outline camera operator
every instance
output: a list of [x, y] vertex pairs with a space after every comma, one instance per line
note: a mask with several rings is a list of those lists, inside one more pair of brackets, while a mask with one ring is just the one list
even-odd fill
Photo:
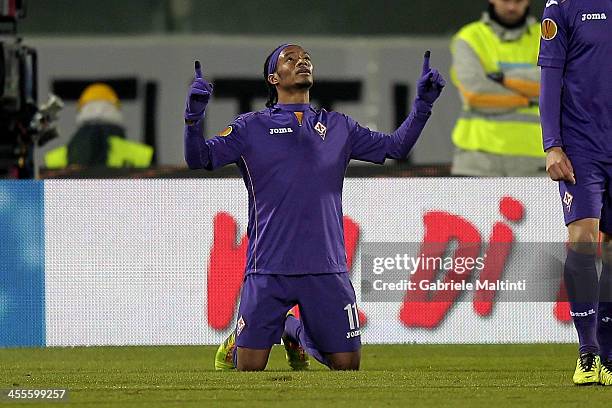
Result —
[[17, 21], [25, 16], [25, 0], [7, 0], [0, 3], [0, 178], [36, 178], [37, 168], [34, 162], [34, 149], [57, 137], [56, 125], [57, 115], [64, 105], [60, 99], [52, 95], [46, 104], [39, 107], [37, 100], [37, 55], [35, 50], [22, 44], [22, 40], [17, 35]]

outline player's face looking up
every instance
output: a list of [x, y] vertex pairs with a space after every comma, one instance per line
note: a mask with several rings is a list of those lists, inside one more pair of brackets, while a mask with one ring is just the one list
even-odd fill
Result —
[[276, 72], [268, 76], [268, 81], [272, 84], [284, 89], [309, 89], [313, 84], [313, 66], [309, 54], [301, 46], [291, 45], [284, 49], [279, 56]]
[[530, 4], [530, 0], [489, 0], [489, 3], [493, 5], [495, 12], [501, 21], [506, 24], [511, 25], [518, 23], [525, 15]]

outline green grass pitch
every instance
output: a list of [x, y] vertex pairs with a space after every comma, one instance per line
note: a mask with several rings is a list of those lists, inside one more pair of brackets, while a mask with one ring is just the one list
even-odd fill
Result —
[[[261, 407], [364, 407], [405, 406], [438, 408], [443, 407], [572, 407], [583, 405], [590, 407], [612, 407], [612, 387], [576, 387], [571, 382], [576, 356], [576, 345], [370, 345], [363, 348], [362, 370], [358, 372], [331, 372], [315, 362], [309, 372], [292, 372], [287, 367], [282, 346], [275, 346], [267, 371], [258, 373], [216, 372], [212, 370], [215, 347], [205, 346], [55, 348], [37, 349], [0, 349], [0, 388], [66, 388], [71, 391], [67, 403], [31, 403], [19, 405], [94, 407], [221, 407], [238, 406]], [[0, 407], [14, 404], [0, 403]]]

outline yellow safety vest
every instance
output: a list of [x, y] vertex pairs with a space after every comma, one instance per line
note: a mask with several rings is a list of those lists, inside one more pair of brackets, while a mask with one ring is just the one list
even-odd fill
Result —
[[[109, 148], [106, 165], [113, 168], [130, 167], [142, 168], [150, 166], [153, 154], [153, 148], [147, 145], [127, 140], [117, 136], [111, 136], [108, 138]], [[67, 146], [61, 146], [48, 152], [45, 156], [45, 164], [47, 168], [54, 169], [65, 168], [68, 164], [68, 150]]]
[[[509, 115], [505, 114], [500, 115], [483, 113], [471, 110], [469, 106], [464, 106], [462, 116], [458, 120], [452, 135], [452, 139], [456, 146], [465, 150], [474, 150], [503, 155], [514, 155], [540, 157], [544, 156], [538, 106], [519, 108]], [[478, 56], [486, 74], [500, 72], [500, 62], [505, 63], [536, 66], [539, 50], [539, 42], [541, 30], [539, 23], [531, 25], [521, 38], [515, 41], [502, 41], [489, 25], [484, 22], [480, 21], [465, 26], [452, 40], [460, 39], [468, 43]], [[451, 71], [452, 79], [456, 86], [460, 86], [455, 72]]]

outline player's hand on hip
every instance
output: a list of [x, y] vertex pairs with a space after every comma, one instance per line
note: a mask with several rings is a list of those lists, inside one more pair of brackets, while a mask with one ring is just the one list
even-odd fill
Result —
[[426, 50], [424, 57], [422, 72], [417, 84], [417, 98], [432, 105], [437, 100], [446, 84], [445, 80], [438, 70], [430, 67], [430, 60], [431, 52]]
[[195, 60], [195, 73], [194, 80], [190, 86], [188, 91], [184, 116], [186, 121], [197, 121], [203, 118], [207, 104], [212, 94], [213, 88], [212, 84], [207, 81], [203, 78], [200, 61]]
[[552, 180], [557, 181], [566, 181], [575, 184], [576, 182], [572, 165], [569, 159], [561, 147], [554, 147], [548, 150], [547, 149], [546, 162], [546, 170]]

